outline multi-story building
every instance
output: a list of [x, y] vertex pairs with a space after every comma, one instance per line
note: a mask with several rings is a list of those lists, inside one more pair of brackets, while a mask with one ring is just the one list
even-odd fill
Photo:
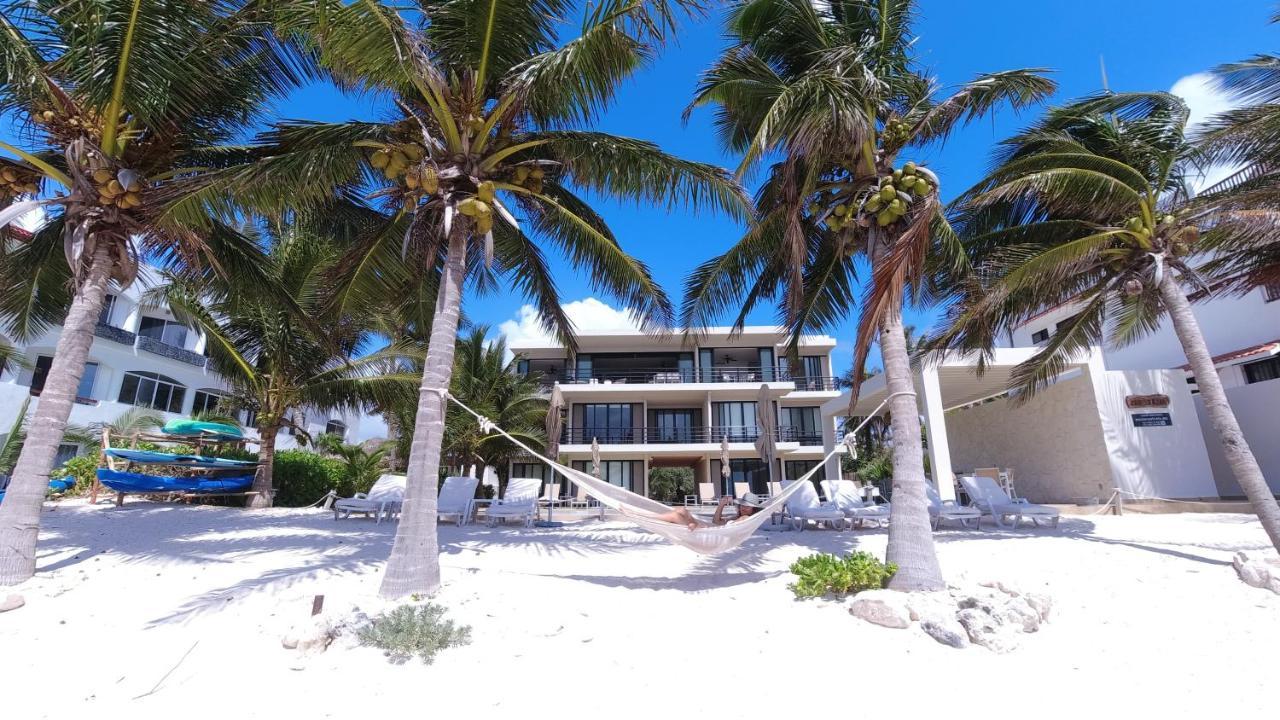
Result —
[[[1193, 303], [1193, 309], [1221, 377], [1231, 405], [1272, 489], [1280, 493], [1280, 445], [1274, 441], [1275, 429], [1280, 423], [1280, 286], [1268, 286], [1240, 295], [1215, 295]], [[1182, 369], [1193, 394], [1196, 384], [1182, 348], [1168, 320], [1163, 321], [1155, 331], [1137, 342], [1122, 348], [1103, 347], [1101, 351], [1106, 370], [1129, 371], [1156, 369]], [[1033, 347], [1045, 343], [1057, 327], [1078, 311], [1078, 304], [1069, 303], [1048, 309], [1021, 324], [1006, 340], [1011, 347]], [[1219, 493], [1227, 498], [1242, 495], [1223, 457], [1221, 445], [1204, 412], [1203, 404], [1197, 395], [1195, 404]]]
[[[178, 322], [166, 308], [143, 302], [143, 296], [153, 284], [151, 272], [144, 272], [129, 289], [111, 291], [99, 318], [89, 356], [69, 423], [81, 426], [113, 422], [132, 407], [143, 407], [169, 420], [216, 408], [219, 399], [227, 394], [227, 383], [209, 367], [204, 335]], [[35, 412], [62, 328], [56, 327], [22, 346], [23, 366], [0, 371], [0, 435], [7, 432], [16, 420], [26, 398], [32, 399], [27, 414]], [[321, 413], [304, 409], [296, 420], [314, 436], [328, 431], [343, 436], [348, 443], [387, 437], [387, 428], [379, 417], [349, 413]], [[86, 450], [75, 443], [65, 443], [59, 450], [59, 462]], [[283, 430], [277, 441], [280, 448], [297, 447], [297, 437]], [[240, 421], [252, 428], [254, 418], [242, 412]]]
[[[836, 424], [822, 422], [821, 404], [837, 395], [830, 355], [837, 343], [828, 336], [804, 336], [799, 343], [799, 366], [793, 369], [786, 360], [786, 335], [773, 327], [748, 327], [736, 335], [727, 328], [713, 328], [694, 338], [679, 332], [658, 336], [636, 331], [600, 331], [579, 333], [576, 355], [556, 342], [520, 341], [510, 347], [519, 358], [519, 372], [539, 378], [547, 390], [558, 383], [564, 402], [560, 457], [581, 470], [591, 471], [593, 440], [599, 444], [602, 478], [635, 492], [648, 494], [649, 470], [666, 467], [691, 467], [696, 482], [715, 482], [721, 494], [734, 494], [735, 483], [748, 482], [753, 492], [767, 493], [767, 481], [796, 478], [815, 466], [824, 455], [824, 442], [834, 442]], [[761, 432], [758, 420], [761, 410], [773, 420], [777, 464], [771, 471], [755, 446]], [[513, 477], [547, 477], [541, 464], [517, 462], [509, 469]], [[724, 481], [721, 464], [722, 439], [729, 441], [729, 476]], [[838, 477], [837, 462], [823, 472]], [[763, 396], [768, 406], [758, 407]]]

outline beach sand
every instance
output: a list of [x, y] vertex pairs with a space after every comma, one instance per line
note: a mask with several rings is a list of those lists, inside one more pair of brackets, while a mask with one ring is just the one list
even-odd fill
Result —
[[321, 510], [242, 510], [133, 501], [120, 508], [73, 501], [46, 506], [36, 578], [14, 589], [27, 605], [0, 615], [0, 707], [4, 718], [369, 718], [397, 712], [415, 717], [528, 715], [579, 718], [865, 716], [886, 713], [944, 717], [1012, 716], [1275, 717], [1276, 668], [1280, 666], [1280, 596], [1242, 584], [1229, 564], [1233, 551], [1268, 548], [1260, 524], [1249, 515], [1208, 514], [1065, 517], [1060, 530], [944, 530], [935, 535], [944, 573], [952, 584], [996, 580], [1053, 597], [1051, 621], [1009, 655], [944, 647], [917, 630], [882, 629], [851, 617], [840, 601], [795, 601], [787, 588], [789, 562], [813, 551], [884, 553], [886, 531], [763, 531], [726, 556], [700, 557], [621, 522], [584, 522], [553, 529], [441, 527], [443, 588], [436, 597], [453, 619], [472, 626], [472, 644], [440, 653], [435, 664], [389, 665], [378, 650], [339, 644], [306, 661], [280, 644], [291, 623], [308, 619], [313, 595], [324, 594], [328, 608], [379, 609], [376, 590], [396, 525], [357, 519], [338, 521]]

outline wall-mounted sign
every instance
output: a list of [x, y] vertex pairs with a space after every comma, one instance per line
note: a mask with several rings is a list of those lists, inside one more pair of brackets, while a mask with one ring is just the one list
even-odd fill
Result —
[[1151, 394], [1149, 395], [1130, 395], [1125, 397], [1125, 401], [1126, 407], [1130, 409], [1151, 408], [1162, 408], [1169, 407], [1170, 403], [1170, 399], [1167, 395], [1159, 394]]
[[1134, 427], [1151, 427], [1172, 426], [1171, 413], [1136, 413], [1131, 415], [1132, 420]]

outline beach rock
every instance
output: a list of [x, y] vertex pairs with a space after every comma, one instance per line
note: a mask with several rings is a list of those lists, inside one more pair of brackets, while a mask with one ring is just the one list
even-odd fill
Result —
[[298, 651], [306, 655], [318, 654], [325, 651], [336, 638], [353, 632], [355, 628], [369, 620], [356, 606], [348, 604], [330, 609], [295, 624], [282, 638], [281, 643], [284, 648]]
[[960, 649], [968, 647], [970, 642], [966, 628], [956, 619], [943, 616], [921, 619], [920, 626], [924, 632], [941, 644]]
[[1025, 601], [1037, 612], [1040, 618], [1041, 622], [1048, 622], [1052, 607], [1052, 598], [1046, 595], [1038, 593], [1027, 593], [1024, 597]]
[[0, 601], [0, 613], [11, 611], [23, 607], [26, 601], [22, 595], [14, 594], [10, 594], [2, 601]]
[[1270, 558], [1241, 551], [1236, 553], [1233, 559], [1233, 565], [1241, 580], [1251, 586], [1269, 590], [1280, 595], [1280, 558]]
[[960, 610], [957, 614], [958, 623], [964, 628], [969, 639], [974, 644], [979, 645], [999, 654], [1010, 652], [1018, 647], [1018, 637], [1021, 633], [1017, 626], [1006, 624], [995, 616], [975, 607]]
[[1002, 582], [1002, 581], [995, 580], [993, 581], [988, 581], [980, 582], [979, 586], [1000, 591], [1000, 592], [1013, 597], [1018, 597], [1021, 593]]
[[956, 603], [953, 597], [947, 592], [913, 592], [907, 594], [907, 606], [909, 611], [910, 619], [917, 622], [940, 616], [954, 617], [956, 609]]
[[884, 627], [901, 629], [909, 627], [912, 619], [907, 604], [907, 598], [904, 593], [888, 590], [870, 590], [859, 593], [849, 605], [849, 612], [856, 617]]

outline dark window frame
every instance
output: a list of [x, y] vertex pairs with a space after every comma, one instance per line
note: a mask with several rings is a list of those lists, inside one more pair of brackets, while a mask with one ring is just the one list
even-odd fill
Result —
[[[117, 397], [120, 403], [153, 409], [176, 414], [182, 414], [187, 388], [175, 379], [149, 371], [124, 371], [120, 391]], [[138, 396], [144, 392], [146, 382], [152, 383], [149, 403], [138, 403]], [[156, 404], [163, 388], [167, 389], [164, 405]], [[126, 394], [131, 392], [131, 397], [126, 400]]]

